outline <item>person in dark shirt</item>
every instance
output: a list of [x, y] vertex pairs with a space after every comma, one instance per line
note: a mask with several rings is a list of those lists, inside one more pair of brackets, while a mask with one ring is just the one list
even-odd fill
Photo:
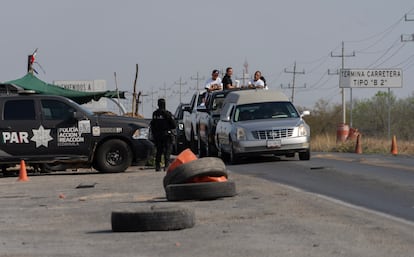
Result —
[[172, 150], [173, 132], [172, 130], [176, 128], [176, 123], [172, 113], [166, 110], [166, 104], [165, 99], [161, 98], [158, 101], [158, 109], [153, 112], [152, 119], [150, 123], [150, 126], [156, 148], [155, 165], [156, 171], [161, 171], [161, 158], [164, 154], [164, 172], [170, 163], [170, 157]]
[[233, 69], [230, 67], [229, 66], [226, 70], [226, 73], [222, 80], [223, 88], [224, 90], [229, 89], [235, 88], [235, 86], [233, 84], [231, 77], [233, 73]]

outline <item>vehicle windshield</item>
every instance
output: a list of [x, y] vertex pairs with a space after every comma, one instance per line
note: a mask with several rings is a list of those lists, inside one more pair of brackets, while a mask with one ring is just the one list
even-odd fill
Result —
[[258, 120], [263, 119], [274, 119], [293, 118], [297, 118], [300, 116], [296, 109], [291, 102], [263, 102], [259, 103], [255, 103], [242, 105], [237, 106], [235, 110], [234, 121]]

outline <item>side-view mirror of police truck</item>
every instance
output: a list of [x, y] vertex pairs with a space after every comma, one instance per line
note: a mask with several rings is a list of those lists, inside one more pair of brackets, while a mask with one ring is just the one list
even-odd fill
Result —
[[50, 171], [68, 168], [93, 168], [100, 172], [122, 172], [132, 165], [143, 164], [153, 156], [154, 146], [148, 138], [148, 122], [136, 118], [112, 115], [97, 115], [67, 98], [56, 96], [29, 94], [23, 95], [0, 95], [0, 164], [3, 173], [16, 166], [22, 160], [36, 171]]

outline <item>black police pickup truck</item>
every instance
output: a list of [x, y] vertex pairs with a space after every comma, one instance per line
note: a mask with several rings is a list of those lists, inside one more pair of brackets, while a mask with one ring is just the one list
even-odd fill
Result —
[[122, 172], [132, 165], [144, 162], [153, 156], [154, 144], [148, 140], [148, 123], [142, 120], [130, 117], [103, 115], [97, 115], [85, 109], [71, 100], [64, 97], [32, 94], [23, 95], [0, 95], [0, 167], [4, 173], [10, 167], [16, 166], [23, 159], [27, 165], [41, 170], [46, 167], [53, 167], [61, 165], [72, 168], [94, 168], [100, 172]]

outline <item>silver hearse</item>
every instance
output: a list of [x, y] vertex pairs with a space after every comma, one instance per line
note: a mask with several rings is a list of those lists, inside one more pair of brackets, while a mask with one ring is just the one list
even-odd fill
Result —
[[216, 130], [216, 146], [221, 157], [224, 157], [232, 163], [236, 163], [238, 159], [244, 156], [250, 156], [266, 154], [280, 155], [284, 155], [288, 157], [294, 157], [297, 152], [300, 160], [310, 160], [310, 129], [302, 117], [311, 113], [307, 110], [300, 114], [294, 106], [282, 92], [274, 90], [259, 90], [242, 90], [229, 93], [225, 99]]

